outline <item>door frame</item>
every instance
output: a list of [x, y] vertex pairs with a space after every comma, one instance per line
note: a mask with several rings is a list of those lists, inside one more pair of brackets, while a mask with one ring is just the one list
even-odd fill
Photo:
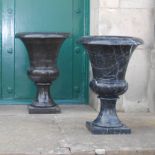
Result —
[[[6, 64], [7, 63], [6, 58], [8, 57], [10, 61], [14, 61], [14, 56], [15, 46], [14, 41], [15, 43], [14, 37], [15, 33], [14, 29], [15, 15], [15, 0], [4, 0], [0, 0], [1, 6], [2, 6], [4, 1], [5, 1], [5, 5], [0, 9], [2, 9], [0, 17], [2, 18], [0, 25], [1, 31], [2, 37], [1, 35], [2, 40], [0, 45], [0, 57], [1, 55], [0, 64], [1, 64], [0, 71], [1, 74], [0, 79], [0, 104], [27, 104], [32, 102], [32, 100], [26, 99], [15, 99], [11, 97], [15, 93], [11, 91], [13, 87], [14, 89], [15, 84], [14, 83], [14, 66], [10, 66], [10, 67], [6, 69], [4, 64], [3, 66], [2, 63]], [[64, 103], [73, 104], [88, 104], [89, 102], [89, 91], [88, 87], [89, 83], [89, 61], [86, 52], [83, 52], [83, 68], [82, 79], [83, 83], [82, 90], [82, 101], [81, 99], [77, 100], [67, 100], [63, 101], [61, 100], [57, 100], [55, 101], [59, 104], [66, 104]], [[84, 26], [83, 24], [84, 31], [84, 35], [89, 35], [90, 31], [90, 0], [83, 0], [84, 8], [84, 22], [83, 20]], [[3, 87], [7, 88], [7, 91], [8, 99], [3, 99], [3, 95], [2, 90]], [[4, 74], [5, 76], [5, 72], [9, 72], [10, 77], [3, 77]], [[10, 46], [8, 48], [6, 44], [4, 43], [9, 42]], [[7, 30], [7, 34], [10, 37], [6, 37], [6, 29]], [[6, 84], [10, 86], [12, 87], [6, 87]], [[4, 82], [2, 84], [2, 81], [6, 81]]]

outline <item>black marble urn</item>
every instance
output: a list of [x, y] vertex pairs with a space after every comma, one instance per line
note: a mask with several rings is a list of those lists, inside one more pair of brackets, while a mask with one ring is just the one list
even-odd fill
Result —
[[30, 67], [27, 72], [29, 77], [33, 80], [37, 87], [37, 93], [36, 98], [32, 104], [28, 107], [29, 109], [29, 113], [32, 114], [45, 114], [56, 113], [60, 113], [60, 109], [59, 107], [54, 101], [51, 96], [50, 91], [50, 86], [53, 80], [55, 80], [59, 74], [59, 73], [58, 69], [56, 65], [58, 53], [62, 44], [64, 41], [69, 35], [68, 33], [17, 33], [16, 36], [17, 38], [21, 39], [25, 46], [28, 52], [30, 63]]
[[143, 43], [143, 42], [140, 38], [113, 36], [87, 36], [81, 38], [78, 42], [82, 44], [86, 49], [88, 53], [90, 60], [94, 79], [90, 83], [90, 88], [97, 94], [101, 102], [101, 106], [99, 114], [96, 119], [92, 122], [86, 122], [86, 128], [94, 134], [127, 134], [131, 133], [131, 129], [130, 129], [120, 121], [117, 115], [115, 105], [116, 107], [116, 102], [120, 95], [121, 95], [128, 89], [128, 85], [125, 79], [125, 75], [129, 60], [133, 52], [137, 46]]

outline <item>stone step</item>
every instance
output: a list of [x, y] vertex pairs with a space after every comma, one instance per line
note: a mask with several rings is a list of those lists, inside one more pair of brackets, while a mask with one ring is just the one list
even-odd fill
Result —
[[0, 106], [0, 155], [61, 155], [126, 155], [155, 155], [155, 115], [148, 113], [119, 113], [119, 116], [122, 121], [132, 129], [132, 134], [128, 135], [92, 135], [86, 128], [84, 123], [88, 120], [92, 120], [96, 117], [97, 113], [90, 107], [85, 105], [71, 105], [67, 106], [61, 105], [62, 113], [60, 114], [48, 114], [44, 115], [34, 114], [29, 115], [26, 106]]

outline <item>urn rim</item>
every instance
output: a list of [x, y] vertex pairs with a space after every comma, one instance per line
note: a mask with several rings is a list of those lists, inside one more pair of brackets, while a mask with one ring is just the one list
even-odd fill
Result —
[[50, 38], [48, 39], [52, 38], [50, 39], [55, 38], [68, 38], [70, 35], [70, 33], [62, 32], [19, 32], [21, 33], [16, 33], [15, 36], [17, 38], [22, 38], [20, 39], [28, 38], [32, 38], [41, 39]]
[[77, 42], [78, 43], [84, 44], [87, 45], [135, 45], [135, 46], [143, 44], [145, 42], [141, 39], [136, 37], [126, 36], [103, 36], [99, 35], [101, 36], [84, 36], [80, 38]]

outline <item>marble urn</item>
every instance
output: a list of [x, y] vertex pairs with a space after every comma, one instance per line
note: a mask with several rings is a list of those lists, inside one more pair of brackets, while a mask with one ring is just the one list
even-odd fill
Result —
[[85, 36], [78, 40], [78, 43], [81, 43], [85, 48], [89, 56], [90, 61], [92, 67], [93, 79], [90, 83], [90, 87], [98, 96], [101, 102], [100, 111], [97, 117], [94, 121], [90, 122], [86, 122], [86, 128], [94, 134], [127, 134], [131, 133], [131, 129], [129, 128], [120, 121], [117, 115], [116, 108], [116, 102], [120, 95], [126, 92], [128, 88], [128, 84], [125, 80], [125, 76], [128, 64], [131, 57], [134, 51], [138, 45], [143, 44], [142, 40], [138, 38], [123, 36]]
[[27, 50], [29, 58], [30, 63], [30, 67], [27, 72], [30, 78], [35, 84], [37, 88], [37, 90], [36, 97], [32, 104], [28, 106], [29, 112], [31, 114], [43, 114], [60, 113], [60, 107], [56, 104], [52, 98], [50, 91], [50, 86], [54, 80], [58, 77], [59, 73], [59, 71], [57, 67], [57, 57], [62, 44], [69, 35], [68, 33], [17, 33], [15, 38], [19, 38], [24, 44]]

